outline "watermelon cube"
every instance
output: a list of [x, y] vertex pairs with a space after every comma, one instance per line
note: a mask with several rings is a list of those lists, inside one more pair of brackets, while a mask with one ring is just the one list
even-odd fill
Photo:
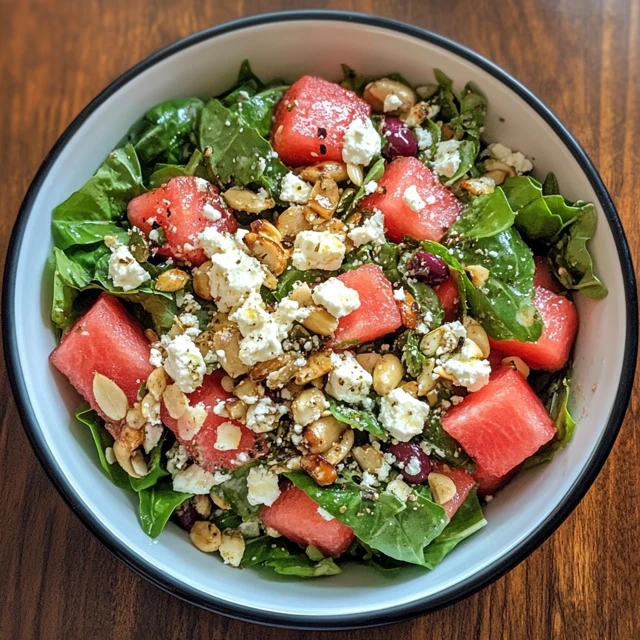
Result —
[[[161, 408], [161, 420], [167, 427], [173, 431], [178, 441], [184, 446], [191, 458], [195, 460], [206, 470], [212, 472], [224, 469], [229, 470], [243, 465], [250, 461], [266, 454], [268, 449], [262, 437], [256, 434], [238, 422], [226, 417], [217, 415], [214, 411], [216, 405], [230, 398], [232, 394], [224, 390], [221, 383], [223, 372], [217, 371], [205, 376], [202, 386], [188, 396], [191, 407], [202, 402], [207, 412], [207, 416], [204, 423], [198, 432], [191, 438], [187, 439], [181, 435], [178, 421], [170, 416], [163, 402]], [[220, 450], [215, 448], [218, 437], [218, 428], [224, 423], [231, 423], [240, 429], [241, 436], [238, 448], [230, 450]]]
[[129, 222], [148, 235], [155, 225], [162, 228], [167, 243], [158, 250], [159, 255], [189, 262], [194, 265], [199, 265], [207, 260], [203, 250], [195, 248], [195, 238], [207, 227], [213, 227], [220, 231], [236, 232], [237, 223], [233, 213], [224, 206], [220, 198], [218, 189], [204, 180], [190, 176], [180, 176], [174, 178], [159, 188], [139, 196], [130, 201], [127, 208]]
[[459, 310], [459, 294], [457, 286], [453, 278], [449, 277], [446, 281], [434, 288], [435, 291], [444, 309], [444, 320], [447, 322], [451, 322], [457, 318]]
[[342, 161], [343, 140], [347, 128], [354, 120], [368, 118], [370, 114], [370, 106], [353, 92], [345, 89], [337, 84], [315, 76], [303, 76], [289, 88], [275, 110], [272, 142], [274, 149], [285, 164], [294, 167], [313, 164], [323, 161]]
[[[387, 166], [382, 177], [378, 182], [379, 191], [363, 199], [361, 209], [378, 209], [384, 214], [386, 235], [394, 242], [401, 242], [406, 235], [419, 240], [439, 241], [444, 234], [457, 219], [461, 211], [461, 205], [448, 188], [442, 185], [432, 171], [415, 157], [402, 157], [396, 159]], [[415, 191], [423, 204], [416, 204], [411, 196]], [[419, 206], [422, 207], [417, 211], [413, 210]]]
[[60, 344], [50, 356], [51, 363], [66, 376], [75, 388], [102, 418], [109, 420], [100, 410], [93, 393], [93, 381], [95, 373], [100, 373], [114, 382], [123, 390], [130, 406], [138, 400], [138, 391], [142, 383], [146, 381], [153, 368], [149, 363], [150, 345], [139, 325], [116, 298], [103, 293], [93, 305], [64, 336]]
[[354, 536], [352, 529], [334, 518], [328, 519], [318, 511], [319, 505], [314, 501], [302, 490], [289, 484], [274, 503], [270, 506], [263, 506], [259, 513], [259, 517], [263, 524], [274, 529], [290, 540], [304, 546], [313, 545], [326, 556], [336, 557], [347, 550], [353, 540]]
[[489, 474], [481, 465], [477, 464], [473, 476], [478, 486], [478, 495], [482, 496], [482, 497], [491, 495], [491, 496], [504, 487], [515, 475], [517, 471], [517, 468], [515, 468], [504, 476], [496, 476]]
[[534, 282], [534, 287], [541, 287], [555, 293], [560, 293], [564, 291], [563, 287], [554, 274], [551, 265], [550, 258], [539, 256], [534, 256], [535, 267]]
[[496, 349], [506, 356], [519, 356], [531, 369], [542, 369], [548, 371], [557, 371], [566, 365], [578, 330], [578, 313], [573, 303], [569, 299], [537, 286], [534, 303], [539, 311], [544, 324], [540, 338], [535, 342], [524, 342], [516, 340], [495, 340], [490, 338], [491, 349]]
[[345, 348], [376, 339], [396, 330], [402, 325], [402, 319], [393, 292], [391, 284], [385, 276], [381, 267], [371, 264], [366, 264], [358, 268], [344, 273], [337, 277], [344, 285], [358, 292], [360, 299], [360, 307], [340, 319], [333, 338], [329, 344], [330, 348]]
[[457, 491], [454, 497], [442, 505], [450, 519], [464, 502], [471, 491], [475, 484], [475, 479], [463, 469], [457, 468], [452, 468], [445, 464], [439, 461], [432, 461], [432, 471], [438, 473], [448, 476], [453, 481], [456, 486]]
[[463, 448], [489, 475], [501, 477], [532, 455], [543, 445], [550, 441], [556, 434], [555, 426], [544, 406], [522, 375], [508, 367], [504, 367], [493, 375], [488, 384], [479, 390], [466, 396], [462, 402], [448, 411], [442, 418], [442, 426], [447, 433], [458, 441]]

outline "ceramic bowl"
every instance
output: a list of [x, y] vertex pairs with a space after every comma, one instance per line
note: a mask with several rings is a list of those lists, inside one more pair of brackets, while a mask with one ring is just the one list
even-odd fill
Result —
[[[382, 624], [412, 617], [454, 602], [482, 588], [517, 564], [546, 539], [578, 504], [605, 461], [621, 425], [631, 391], [637, 348], [637, 303], [633, 268], [620, 220], [595, 167], [569, 132], [533, 94], [495, 65], [460, 45], [415, 27], [371, 16], [330, 12], [299, 12], [257, 16], [212, 28], [165, 48], [122, 75], [83, 110], [47, 155], [27, 194], [14, 230], [6, 265], [3, 312], [3, 336], [13, 388], [25, 429], [36, 452], [56, 487], [91, 531], [126, 564], [158, 586], [190, 602], [221, 613], [251, 621], [294, 627], [339, 628]], [[133, 497], [110, 484], [96, 464], [89, 433], [72, 419], [79, 397], [46, 360], [56, 343], [48, 316], [51, 287], [39, 284], [51, 246], [50, 225], [51, 209], [84, 183], [128, 128], [147, 108], [164, 99], [195, 95], [206, 98], [231, 86], [245, 57], [261, 78], [283, 77], [291, 81], [306, 73], [339, 80], [342, 61], [366, 75], [399, 71], [414, 84], [431, 80], [434, 66], [445, 71], [459, 89], [470, 79], [488, 96], [490, 106], [485, 136], [532, 156], [539, 176], [554, 170], [567, 198], [594, 201], [598, 211], [598, 229], [591, 246], [599, 274], [610, 289], [605, 301], [593, 301], [577, 295], [581, 326], [575, 349], [575, 376], [571, 410], [580, 421], [575, 439], [549, 464], [519, 475], [486, 509], [487, 526], [462, 544], [432, 572], [410, 568], [391, 580], [364, 566], [350, 566], [339, 576], [312, 581], [284, 579], [262, 571], [231, 569], [214, 557], [204, 557], [177, 526], [168, 526], [156, 542], [149, 539], [138, 525]]]

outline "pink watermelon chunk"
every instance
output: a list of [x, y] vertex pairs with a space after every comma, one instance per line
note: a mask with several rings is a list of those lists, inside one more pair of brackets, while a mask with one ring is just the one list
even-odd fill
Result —
[[444, 309], [445, 314], [444, 317], [445, 322], [449, 322], [453, 320], [458, 316], [459, 304], [459, 295], [457, 286], [453, 278], [449, 277], [446, 281], [439, 285], [434, 289]]
[[[406, 235], [419, 240], [439, 241], [446, 231], [457, 219], [461, 211], [461, 205], [448, 188], [443, 186], [431, 170], [414, 157], [401, 157], [390, 163], [378, 183], [380, 192], [362, 199], [361, 208], [378, 209], [384, 214], [386, 235], [395, 242], [401, 242]], [[405, 191], [414, 185], [425, 206], [416, 213], [405, 200]]]
[[555, 293], [560, 293], [564, 290], [561, 284], [558, 280], [553, 272], [549, 258], [540, 256], [534, 256], [535, 267], [534, 282], [534, 287], [541, 287]]
[[402, 319], [396, 302], [393, 296], [393, 290], [381, 267], [370, 263], [344, 273], [337, 277], [348, 287], [359, 292], [361, 306], [349, 314], [341, 318], [332, 340], [328, 346], [332, 348], [346, 348], [355, 344], [367, 342], [383, 336], [398, 329], [402, 324]]
[[159, 255], [189, 262], [194, 265], [199, 265], [207, 260], [203, 250], [195, 248], [195, 238], [207, 227], [213, 227], [220, 231], [236, 232], [237, 222], [232, 212], [224, 207], [220, 198], [218, 189], [213, 185], [192, 176], [178, 176], [159, 188], [139, 196], [130, 201], [127, 208], [128, 220], [135, 226], [148, 235], [152, 229], [154, 222], [162, 228], [167, 242], [158, 251]]
[[149, 363], [150, 345], [139, 325], [116, 298], [103, 293], [89, 310], [65, 335], [60, 344], [50, 356], [51, 363], [68, 378], [71, 383], [97, 413], [106, 420], [109, 420], [101, 411], [93, 394], [93, 381], [95, 373], [100, 373], [114, 382], [125, 392], [130, 406], [136, 402], [141, 383], [145, 382], [153, 368]]
[[496, 349], [506, 356], [519, 356], [530, 368], [555, 371], [564, 367], [568, 360], [578, 329], [579, 320], [577, 311], [573, 303], [569, 299], [537, 286], [534, 303], [539, 311], [544, 324], [540, 338], [535, 342], [523, 342], [515, 340], [498, 341], [490, 338], [491, 349]]
[[544, 406], [524, 378], [509, 367], [504, 367], [493, 375], [488, 384], [480, 390], [470, 394], [459, 404], [448, 411], [442, 418], [442, 425], [445, 431], [459, 442], [465, 451], [490, 475], [500, 477], [505, 475], [554, 437], [556, 429]]
[[450, 520], [458, 509], [464, 502], [471, 491], [475, 484], [474, 478], [463, 469], [451, 468], [447, 465], [435, 460], [432, 464], [432, 471], [448, 476], [452, 480], [456, 486], [457, 492], [454, 497], [442, 505]]
[[478, 495], [483, 496], [493, 495], [507, 484], [515, 475], [518, 469], [515, 469], [503, 476], [495, 476], [490, 474], [477, 463], [473, 476], [478, 485]]
[[[203, 385], [194, 392], [188, 395], [191, 407], [203, 402], [207, 412], [207, 416], [203, 425], [196, 435], [191, 439], [187, 440], [181, 437], [178, 426], [178, 421], [170, 416], [163, 403], [161, 409], [161, 420], [173, 432], [192, 458], [196, 460], [205, 470], [212, 472], [221, 469], [232, 469], [240, 466], [267, 453], [267, 447], [262, 438], [238, 422], [218, 415], [213, 411], [217, 404], [233, 396], [224, 390], [221, 384], [223, 374], [220, 370], [204, 377]], [[221, 424], [231, 422], [241, 429], [241, 439], [237, 449], [221, 451], [215, 448], [218, 428]]]
[[343, 140], [347, 128], [354, 120], [368, 118], [370, 114], [370, 106], [353, 92], [345, 89], [335, 83], [313, 76], [303, 76], [289, 88], [275, 110], [272, 142], [274, 149], [285, 164], [294, 167], [312, 164], [327, 160], [342, 161]]
[[304, 546], [312, 545], [322, 552], [325, 556], [337, 556], [346, 551], [350, 545], [354, 537], [352, 529], [335, 519], [326, 520], [318, 511], [319, 505], [314, 501], [303, 491], [295, 486], [289, 485], [272, 505], [262, 507], [259, 516], [264, 525], [274, 529], [290, 540]]

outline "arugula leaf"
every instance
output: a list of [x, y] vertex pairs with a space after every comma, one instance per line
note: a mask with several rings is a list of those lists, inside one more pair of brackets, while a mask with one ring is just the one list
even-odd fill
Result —
[[431, 501], [428, 489], [419, 486], [414, 489], [417, 499], [413, 502], [404, 503], [394, 496], [382, 493], [375, 502], [362, 497], [361, 488], [352, 481], [347, 480], [341, 484], [337, 483], [329, 487], [320, 487], [306, 474], [299, 472], [285, 474], [299, 488], [337, 519], [353, 529], [357, 538], [371, 548], [397, 560], [425, 566], [424, 548], [441, 533], [448, 521], [445, 511], [441, 506]]
[[463, 89], [460, 100], [460, 115], [452, 125], [461, 127], [479, 138], [480, 129], [484, 126], [488, 104], [486, 99], [472, 83], [467, 83]]
[[498, 187], [493, 193], [481, 195], [473, 199], [470, 204], [463, 212], [461, 216], [449, 230], [448, 234], [452, 239], [458, 236], [465, 238], [471, 238], [478, 239], [495, 235], [510, 228], [514, 224], [515, 215], [502, 189]]
[[244, 521], [254, 521], [258, 519], [258, 512], [261, 505], [251, 505], [248, 501], [248, 492], [247, 479], [250, 469], [257, 465], [254, 463], [250, 463], [242, 466], [231, 473], [231, 478], [222, 483], [216, 488], [234, 512], [241, 516]]
[[365, 409], [357, 409], [336, 401], [333, 397], [328, 397], [329, 409], [334, 418], [351, 426], [361, 431], [366, 431], [386, 442], [388, 435], [373, 413]]
[[368, 171], [364, 179], [362, 184], [356, 193], [347, 210], [345, 216], [351, 213], [365, 196], [365, 189], [366, 185], [373, 181], [377, 182], [382, 176], [385, 170], [385, 162], [384, 158], [379, 158], [371, 167]]
[[196, 129], [204, 104], [199, 98], [191, 98], [168, 100], [158, 104], [147, 111], [138, 122], [133, 125], [118, 145], [132, 144], [143, 166], [149, 166], [155, 162], [163, 162], [177, 165], [187, 159], [192, 149], [191, 138]]
[[434, 74], [438, 84], [438, 88], [432, 100], [433, 103], [440, 106], [439, 118], [446, 122], [450, 121], [460, 115], [455, 96], [452, 87], [452, 80], [444, 73], [438, 69], [434, 69]]
[[161, 481], [155, 485], [138, 492], [139, 502], [138, 512], [141, 526], [144, 532], [151, 538], [156, 538], [162, 531], [175, 509], [186, 500], [192, 497], [192, 494], [176, 492], [171, 488], [171, 481]]
[[559, 195], [560, 193], [559, 184], [557, 178], [553, 172], [549, 172], [546, 176], [543, 182], [542, 187], [542, 191], [544, 196], [553, 195]]
[[132, 490], [132, 487], [129, 476], [120, 466], [117, 462], [110, 464], [106, 461], [105, 448], [113, 446], [114, 440], [110, 433], [106, 429], [102, 420], [90, 407], [86, 402], [79, 406], [75, 413], [76, 418], [89, 428], [95, 444], [100, 464], [104, 475], [117, 487], [128, 490]]
[[130, 200], [144, 192], [140, 165], [134, 148], [130, 144], [112, 152], [103, 163], [92, 178], [87, 181], [84, 186], [53, 210], [52, 232], [55, 246], [63, 250], [76, 245], [85, 245], [103, 241], [105, 236], [122, 234], [122, 228], [118, 223]]
[[259, 184], [275, 196], [279, 195], [281, 179], [288, 173], [287, 167], [277, 158], [269, 142], [263, 138], [257, 130], [245, 124], [236, 113], [225, 107], [219, 100], [213, 99], [205, 107], [201, 116], [199, 135], [199, 147], [201, 151], [210, 148], [211, 154], [205, 153], [205, 162], [212, 173], [224, 184], [233, 182], [236, 187], [251, 184]]
[[464, 502], [457, 510], [450, 522], [440, 534], [425, 550], [425, 566], [430, 569], [434, 569], [444, 558], [450, 552], [463, 540], [479, 530], [487, 524], [474, 488], [469, 494]]
[[607, 296], [608, 291], [605, 285], [598, 279], [594, 273], [592, 258], [587, 247], [587, 243], [593, 236], [596, 226], [596, 211], [592, 203], [584, 206], [579, 218], [567, 229], [562, 233], [558, 240], [550, 249], [549, 254], [557, 277], [566, 288], [576, 290], [590, 298], [601, 299]]
[[427, 359], [420, 349], [421, 336], [410, 330], [403, 335], [401, 346], [402, 352], [402, 360], [406, 365], [408, 374], [416, 379], [421, 374]]
[[163, 449], [166, 439], [164, 434], [161, 439], [149, 455], [149, 473], [141, 478], [130, 478], [130, 482], [133, 489], [138, 492], [142, 491], [156, 485], [161, 478], [169, 475], [169, 473], [164, 465], [162, 458]]

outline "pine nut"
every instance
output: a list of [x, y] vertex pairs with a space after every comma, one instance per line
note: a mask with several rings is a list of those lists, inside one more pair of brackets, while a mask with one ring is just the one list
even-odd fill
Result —
[[396, 388], [404, 376], [404, 368], [399, 358], [393, 354], [384, 354], [375, 366], [373, 372], [373, 387], [376, 393], [381, 396], [385, 396], [391, 391]]
[[184, 288], [188, 281], [188, 275], [180, 269], [170, 269], [165, 271], [158, 276], [155, 286], [156, 290], [166, 292], [174, 292]]

